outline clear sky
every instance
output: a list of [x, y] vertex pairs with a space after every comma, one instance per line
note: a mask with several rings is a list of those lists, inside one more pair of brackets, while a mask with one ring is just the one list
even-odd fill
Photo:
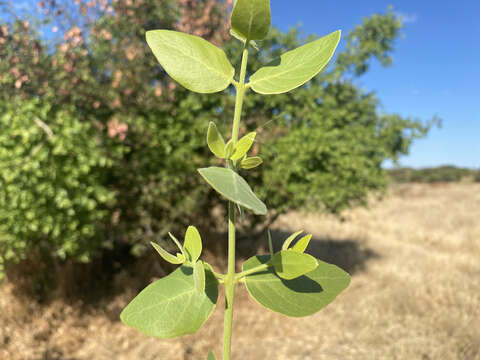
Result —
[[480, 0], [460, 0], [454, 1], [440, 0], [370, 0], [366, 1], [310, 0], [271, 0], [273, 24], [284, 30], [301, 22], [301, 29], [307, 34], [313, 33], [321, 36], [339, 28], [346, 32], [362, 21], [362, 17], [368, 16], [376, 12], [385, 12], [389, 4], [393, 6], [395, 11], [403, 16], [405, 23], [403, 38], [397, 41], [393, 64], [386, 69], [375, 63], [367, 74], [358, 79], [357, 84], [368, 91], [375, 90], [382, 103], [382, 110], [389, 113], [393, 112], [426, 120], [437, 114], [443, 121], [442, 129], [433, 129], [426, 139], [419, 140], [413, 145], [410, 155], [400, 158], [400, 165], [418, 167], [435, 166], [444, 164], [480, 168]]

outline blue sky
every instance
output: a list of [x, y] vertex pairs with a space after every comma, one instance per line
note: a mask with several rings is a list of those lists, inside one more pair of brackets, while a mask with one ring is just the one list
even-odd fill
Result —
[[321, 36], [339, 28], [346, 32], [362, 21], [362, 17], [368, 16], [376, 12], [385, 12], [389, 4], [393, 6], [395, 11], [404, 17], [403, 38], [397, 41], [393, 65], [386, 69], [375, 63], [367, 74], [358, 79], [357, 84], [368, 91], [375, 90], [382, 103], [382, 111], [416, 117], [426, 120], [437, 114], [443, 121], [442, 129], [433, 129], [427, 138], [417, 141], [412, 147], [410, 155], [400, 158], [400, 165], [420, 167], [448, 164], [469, 167], [480, 168], [480, 0], [436, 1], [390, 0], [348, 1], [324, 0], [271, 0], [272, 23], [284, 31], [300, 22], [302, 31]]

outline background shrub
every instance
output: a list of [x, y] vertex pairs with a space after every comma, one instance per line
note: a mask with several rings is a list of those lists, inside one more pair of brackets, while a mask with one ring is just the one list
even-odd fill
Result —
[[[213, 120], [225, 135], [233, 115], [233, 96], [194, 94], [176, 85], [156, 62], [145, 43], [145, 31], [152, 29], [174, 29], [199, 35], [225, 48], [230, 58], [240, 61], [241, 43], [230, 39], [227, 30], [229, 1], [205, 0], [172, 1], [145, 0], [141, 2], [113, 2], [107, 6], [102, 2], [41, 1], [41, 12], [35, 20], [23, 14], [2, 18], [0, 25], [2, 52], [0, 87], [2, 150], [1, 167], [11, 169], [1, 176], [4, 183], [0, 205], [2, 261], [9, 262], [22, 257], [31, 247], [45, 246], [50, 254], [87, 260], [101, 248], [127, 245], [137, 254], [141, 254], [150, 240], [163, 238], [168, 231], [183, 232], [187, 223], [210, 229], [214, 224], [205, 222], [209, 211], [217, 211], [217, 219], [225, 209], [218, 206], [219, 200], [196, 174], [196, 168], [207, 166], [212, 162], [206, 152], [205, 137], [208, 122]], [[390, 65], [395, 42], [400, 35], [401, 23], [393, 11], [367, 18], [344, 38], [345, 46], [334, 65], [307, 85], [287, 94], [247, 98], [244, 109], [248, 116], [241, 133], [256, 130], [259, 136], [253, 150], [267, 160], [254, 174], [254, 188], [261, 196], [270, 199], [267, 206], [278, 210], [272, 216], [301, 207], [338, 213], [344, 208], [364, 202], [369, 191], [384, 189], [387, 178], [381, 167], [383, 161], [407, 153], [413, 140], [426, 134], [433, 123], [378, 112], [379, 101], [374, 92], [366, 92], [355, 86], [355, 79], [368, 71], [370, 63], [375, 60], [386, 66]], [[258, 55], [248, 63], [250, 73], [281, 53], [309, 40], [295, 28], [285, 34], [273, 28]], [[42, 36], [40, 30], [46, 25], [60, 29], [58, 33]], [[18, 206], [9, 199], [15, 196], [19, 199]], [[54, 134], [49, 138], [47, 127]]]

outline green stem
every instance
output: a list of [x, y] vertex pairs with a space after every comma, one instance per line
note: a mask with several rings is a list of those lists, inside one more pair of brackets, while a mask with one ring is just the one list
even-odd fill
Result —
[[248, 58], [248, 42], [243, 51], [241, 67], [239, 82], [236, 85], [236, 99], [234, 116], [232, 134], [232, 140], [234, 146], [237, 142], [240, 122], [242, 110], [245, 91], [246, 90], [245, 83], [246, 70]]
[[[237, 282], [235, 270], [235, 204], [229, 200], [228, 207], [228, 271], [224, 279], [225, 289], [225, 304], [224, 327], [224, 333], [223, 360], [230, 360], [231, 354], [231, 345], [234, 301], [235, 291], [235, 287]], [[234, 83], [236, 90], [236, 99], [232, 133], [232, 141], [234, 145], [237, 143], [240, 122], [245, 91], [245, 80], [248, 57], [248, 41], [243, 51], [239, 83]]]

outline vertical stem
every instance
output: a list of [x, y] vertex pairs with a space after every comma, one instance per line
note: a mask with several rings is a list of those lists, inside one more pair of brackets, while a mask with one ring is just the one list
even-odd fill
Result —
[[[223, 360], [230, 360], [233, 317], [234, 299], [236, 282], [235, 275], [235, 204], [229, 200], [228, 207], [228, 271], [224, 281], [225, 287], [225, 304], [224, 327], [224, 333]], [[237, 143], [245, 89], [245, 80], [248, 57], [248, 40], [243, 51], [239, 83], [236, 86], [236, 99], [232, 133], [232, 141], [234, 145]]]

